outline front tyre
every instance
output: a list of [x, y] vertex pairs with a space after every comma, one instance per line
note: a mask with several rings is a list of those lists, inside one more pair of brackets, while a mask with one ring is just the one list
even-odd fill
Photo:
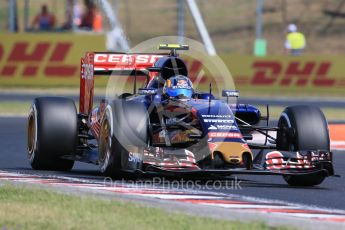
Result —
[[283, 176], [284, 179], [289, 185], [294, 186], [313, 186], [321, 184], [324, 181], [325, 177], [326, 176], [320, 175], [298, 175], [300, 176], [292, 175], [287, 175]]
[[[320, 150], [330, 151], [330, 140], [329, 136], [328, 125], [324, 115], [319, 108], [311, 106], [295, 106], [287, 107], [283, 112], [278, 122], [279, 131], [277, 133], [277, 150], [287, 151]], [[321, 184], [325, 177], [325, 176], [321, 174], [315, 175], [302, 175], [304, 176], [292, 175], [284, 176], [285, 181], [290, 185], [297, 186], [312, 186]]]
[[121, 154], [119, 153], [122, 147], [113, 136], [111, 133], [111, 126], [109, 119], [105, 115], [101, 122], [101, 126], [99, 144], [99, 166], [100, 172], [106, 176], [113, 177], [122, 177], [121, 166]]
[[148, 139], [148, 127], [149, 121], [146, 107], [142, 103], [134, 101], [120, 100], [115, 100], [107, 106], [105, 114], [102, 118], [99, 145], [99, 167], [101, 172], [106, 176], [114, 178], [119, 178], [130, 176], [128, 172], [134, 172], [137, 170], [141, 170], [142, 166], [144, 148], [147, 147]]

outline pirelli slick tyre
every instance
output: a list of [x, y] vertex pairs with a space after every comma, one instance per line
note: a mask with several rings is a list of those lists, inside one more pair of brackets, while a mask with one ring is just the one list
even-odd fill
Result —
[[297, 176], [293, 175], [287, 175], [282, 177], [284, 178], [284, 179], [289, 185], [294, 186], [313, 186], [321, 184], [324, 181], [325, 177], [326, 176], [320, 175], [301, 175]]
[[[277, 150], [290, 151], [317, 150], [323, 150], [330, 151], [330, 140], [329, 136], [328, 125], [324, 115], [319, 108], [311, 106], [299, 106], [287, 107], [283, 112], [278, 122], [279, 131], [277, 133]], [[288, 176], [284, 176], [285, 181], [290, 185], [297, 186], [312, 186], [320, 184], [324, 180], [325, 176], [321, 174], [313, 175], [296, 176], [292, 175]]]
[[42, 97], [35, 99], [31, 107], [28, 118], [27, 133], [27, 152], [29, 161], [33, 169], [42, 170], [55, 170], [66, 171], [71, 170], [74, 164], [74, 160], [62, 159], [61, 156], [71, 155], [75, 152], [77, 141], [77, 114], [75, 105], [73, 100], [67, 98], [53, 97]]
[[287, 107], [283, 112], [278, 122], [278, 126], [280, 129], [277, 134], [277, 149], [280, 150], [292, 151], [309, 150], [330, 150], [330, 142], [328, 129], [328, 125], [323, 113], [319, 108], [310, 106], [294, 106], [290, 107]]
[[101, 122], [100, 138], [99, 143], [99, 167], [101, 172], [106, 176], [114, 178], [133, 177], [136, 170], [141, 170], [142, 166], [144, 148], [147, 147], [148, 139], [148, 126], [149, 122], [147, 110], [143, 104], [135, 101], [119, 100], [115, 100], [107, 106], [106, 110]]

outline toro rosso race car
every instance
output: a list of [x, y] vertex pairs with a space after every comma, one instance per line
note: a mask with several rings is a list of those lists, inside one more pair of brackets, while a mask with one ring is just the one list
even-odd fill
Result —
[[[289, 185], [309, 186], [318, 185], [328, 176], [334, 175], [327, 120], [319, 108], [308, 106], [291, 106], [283, 111], [276, 127], [269, 127], [268, 116], [263, 117], [257, 107], [245, 104], [228, 104], [229, 97], [238, 97], [238, 91], [222, 90], [223, 99], [214, 97], [211, 89], [207, 92], [200, 92], [193, 88], [185, 62], [176, 54], [177, 50], [188, 50], [188, 45], [165, 44], [158, 47], [167, 53], [87, 53], [81, 60], [80, 89], [80, 105], [78, 113], [73, 99], [58, 97], [42, 97], [34, 99], [28, 118], [28, 158], [33, 169], [42, 170], [71, 170], [75, 161], [79, 161], [96, 164], [104, 175], [114, 177], [122, 177], [128, 175], [148, 174], [174, 176], [228, 176], [236, 174], [282, 175]], [[134, 89], [132, 93], [124, 93], [111, 100], [101, 99], [99, 106], [93, 107], [94, 81], [98, 75], [104, 75], [118, 77], [122, 75], [134, 77]], [[146, 80], [145, 87], [136, 89], [136, 76], [144, 76]], [[265, 139], [264, 143], [253, 143], [253, 133], [264, 135]], [[261, 125], [262, 120], [266, 120], [265, 125]], [[276, 132], [276, 136], [270, 134]]]

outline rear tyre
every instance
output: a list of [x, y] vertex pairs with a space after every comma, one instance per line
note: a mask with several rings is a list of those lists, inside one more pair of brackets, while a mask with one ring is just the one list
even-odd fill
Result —
[[53, 97], [43, 97], [35, 99], [29, 112], [27, 130], [27, 152], [29, 161], [32, 168], [38, 170], [54, 170], [67, 171], [71, 170], [74, 164], [74, 160], [63, 159], [60, 157], [71, 155], [75, 152], [77, 140], [77, 114], [75, 105], [73, 100], [65, 98]]
[[[310, 106], [294, 106], [290, 107], [287, 107], [283, 112], [278, 122], [279, 131], [277, 133], [277, 150], [290, 151], [317, 150], [323, 150], [330, 151], [330, 143], [328, 125], [324, 115], [319, 108]], [[306, 175], [300, 176], [290, 175], [288, 176], [284, 176], [285, 181], [290, 185], [297, 186], [312, 186], [321, 184], [325, 177], [324, 175]]]
[[99, 163], [100, 171], [106, 176], [114, 178], [130, 177], [136, 178], [128, 172], [133, 172], [136, 170], [141, 170], [142, 166], [144, 148], [147, 147], [148, 139], [148, 125], [149, 123], [147, 110], [143, 104], [135, 101], [115, 100], [107, 107], [106, 112], [101, 121], [101, 126], [99, 148]]

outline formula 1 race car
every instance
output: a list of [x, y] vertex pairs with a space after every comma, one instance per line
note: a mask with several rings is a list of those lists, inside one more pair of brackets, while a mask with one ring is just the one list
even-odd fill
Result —
[[[283, 111], [276, 127], [269, 127], [269, 116], [262, 116], [258, 108], [245, 104], [229, 104], [227, 99], [239, 96], [239, 92], [232, 90], [222, 90], [223, 99], [213, 96], [211, 86], [209, 92], [197, 92], [188, 76], [188, 70], [185, 63], [177, 54], [177, 50], [189, 50], [187, 45], [166, 44], [158, 46], [167, 53], [87, 53], [81, 60], [80, 89], [80, 105], [78, 113], [73, 99], [58, 97], [42, 97], [34, 99], [28, 118], [28, 158], [33, 169], [42, 170], [71, 170], [75, 161], [97, 164], [104, 175], [114, 177], [122, 177], [126, 175], [137, 175], [141, 173], [172, 176], [228, 176], [236, 174], [282, 175], [288, 184], [300, 186], [311, 186], [320, 184], [325, 178], [334, 174], [327, 121], [319, 108], [308, 106], [291, 106]], [[116, 77], [123, 75], [134, 77], [134, 93], [124, 93], [111, 100], [102, 98], [98, 107], [93, 108], [94, 94], [94, 80], [98, 74]], [[138, 76], [144, 76], [146, 80], [145, 87], [136, 89], [136, 80]], [[256, 143], [252, 141], [254, 133], [264, 135], [265, 139], [264, 143]], [[266, 125], [259, 125], [266, 119]], [[276, 136], [270, 134], [276, 131]]]

